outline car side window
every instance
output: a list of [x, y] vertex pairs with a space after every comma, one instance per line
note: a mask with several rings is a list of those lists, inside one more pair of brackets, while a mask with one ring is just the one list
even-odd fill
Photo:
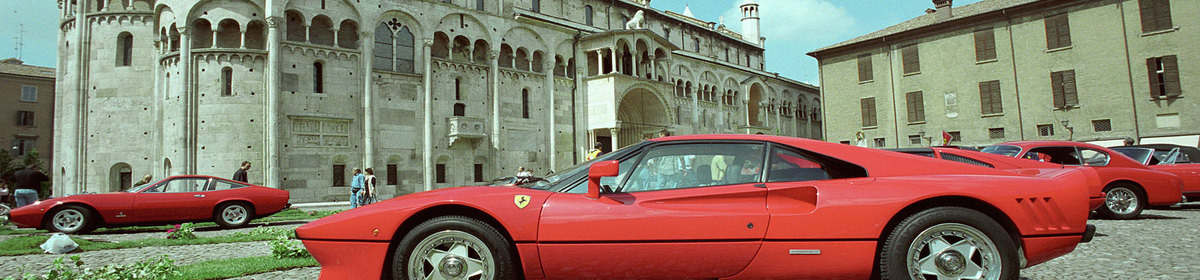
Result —
[[224, 181], [217, 180], [209, 186], [210, 187], [204, 190], [226, 190], [246, 187], [245, 185], [228, 182]]
[[1075, 147], [1041, 147], [1032, 149], [1027, 153], [1037, 153], [1038, 157], [1043, 161], [1067, 165], [1082, 165]]
[[1101, 151], [1096, 150], [1092, 149], [1082, 148], [1079, 151], [1080, 156], [1084, 165], [1091, 166], [1106, 166], [1109, 162], [1109, 155]]
[[205, 187], [208, 179], [204, 178], [176, 178], [152, 187], [142, 192], [145, 193], [169, 193], [192, 192], [199, 191]]
[[771, 155], [768, 182], [788, 182], [807, 181], [826, 180], [831, 178], [830, 174], [826, 172], [824, 166], [810, 158], [790, 150], [775, 148]]
[[994, 165], [981, 161], [975, 159], [962, 156], [954, 154], [942, 152], [942, 158], [946, 160], [970, 164], [992, 168], [995, 168]]
[[[620, 188], [618, 192], [640, 192], [759, 182], [763, 173], [764, 145], [744, 143], [706, 143], [704, 144], [679, 144], [654, 147], [641, 158], [631, 172], [630, 177]], [[622, 171], [626, 170], [623, 162]]]

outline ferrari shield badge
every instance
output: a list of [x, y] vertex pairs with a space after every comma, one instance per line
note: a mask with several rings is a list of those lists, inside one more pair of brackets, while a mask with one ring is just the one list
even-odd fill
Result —
[[531, 199], [532, 198], [528, 195], [515, 195], [514, 198], [514, 202], [517, 207], [521, 209], [525, 208], [529, 203]]

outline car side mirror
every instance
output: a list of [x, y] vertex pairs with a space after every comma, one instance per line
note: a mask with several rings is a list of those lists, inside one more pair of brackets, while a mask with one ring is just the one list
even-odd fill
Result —
[[607, 177], [617, 176], [619, 172], [619, 162], [614, 160], [615, 161], [602, 161], [594, 163], [589, 167], [588, 184], [588, 190], [586, 197], [594, 199], [598, 199], [601, 193], [600, 178]]

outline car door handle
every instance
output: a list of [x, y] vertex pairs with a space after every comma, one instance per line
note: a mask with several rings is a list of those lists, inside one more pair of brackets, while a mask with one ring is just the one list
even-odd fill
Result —
[[198, 195], [194, 195], [194, 197], [201, 198], [205, 197], [205, 195], [201, 194], [196, 194]]

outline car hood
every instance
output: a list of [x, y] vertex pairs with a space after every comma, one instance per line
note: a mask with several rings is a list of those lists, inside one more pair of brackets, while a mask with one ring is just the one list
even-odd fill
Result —
[[398, 236], [402, 236], [410, 229], [426, 219], [439, 216], [452, 215], [470, 216], [494, 224], [502, 232], [510, 233], [514, 241], [535, 240], [538, 220], [543, 204], [553, 192], [513, 187], [490, 187], [458, 187], [415, 193], [349, 210], [308, 223], [296, 229], [297, 237], [306, 240], [338, 240], [389, 241]]

